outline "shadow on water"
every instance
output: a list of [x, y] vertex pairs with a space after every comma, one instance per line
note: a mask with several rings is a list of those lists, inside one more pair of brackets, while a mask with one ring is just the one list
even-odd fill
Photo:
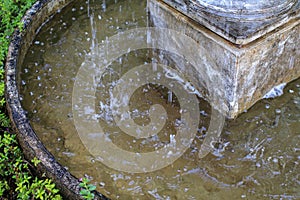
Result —
[[[89, 52], [93, 36], [91, 32], [90, 19], [87, 12], [93, 10], [96, 23], [96, 37], [99, 42], [121, 31], [139, 27], [147, 27], [146, 1], [132, 0], [128, 1], [105, 1], [98, 3], [79, 1], [68, 6], [42, 27], [33, 44], [27, 54], [21, 70], [21, 92], [22, 103], [36, 132], [51, 153], [77, 177], [89, 176], [97, 186], [98, 191], [113, 199], [249, 199], [300, 199], [300, 171], [299, 167], [300, 157], [300, 79], [287, 85], [282, 96], [272, 99], [261, 100], [245, 113], [241, 114], [237, 119], [226, 121], [221, 137], [214, 144], [216, 150], [202, 159], [198, 159], [198, 152], [208, 128], [211, 114], [209, 104], [203, 100], [199, 98], [200, 119], [198, 132], [190, 148], [177, 160], [173, 164], [158, 171], [137, 174], [122, 172], [108, 168], [91, 155], [82, 143], [73, 124], [72, 103], [72, 90], [77, 72]], [[153, 84], [147, 84], [135, 91], [130, 100], [130, 106], [131, 116], [138, 125], [145, 125], [149, 123], [149, 107], [154, 104], [160, 104], [166, 109], [168, 116], [167, 122], [162, 130], [158, 135], [147, 138], [136, 139], [129, 135], [125, 134], [117, 127], [109, 110], [109, 92], [119, 78], [134, 66], [153, 62], [153, 51], [143, 49], [131, 52], [120, 57], [109, 66], [100, 78], [96, 92], [96, 106], [99, 122], [104, 129], [106, 135], [114, 144], [128, 151], [137, 152], [153, 151], [171, 141], [176, 131], [177, 124], [180, 120], [180, 106], [175, 95], [165, 87]], [[157, 51], [155, 55], [164, 55]], [[158, 61], [163, 59], [158, 56]]]

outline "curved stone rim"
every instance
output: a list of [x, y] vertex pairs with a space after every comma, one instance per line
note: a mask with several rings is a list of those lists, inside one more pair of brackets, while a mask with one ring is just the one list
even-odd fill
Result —
[[[24, 24], [22, 33], [17, 29], [16, 29], [10, 44], [5, 65], [5, 94], [7, 111], [11, 121], [12, 127], [17, 136], [20, 145], [27, 160], [31, 160], [35, 157], [42, 162], [33, 170], [39, 176], [45, 175], [53, 181], [60, 190], [60, 193], [67, 199], [83, 199], [80, 195], [79, 179], [74, 176], [63, 167], [45, 147], [32, 128], [26, 115], [26, 111], [22, 108], [19, 96], [18, 80], [18, 66], [22, 64], [24, 56], [32, 42], [38, 30], [42, 25], [50, 16], [55, 14], [57, 11], [73, 1], [74, 0], [42, 0], [35, 3], [26, 13], [22, 20]], [[95, 192], [95, 199], [108, 200], [104, 195], [97, 192]]]

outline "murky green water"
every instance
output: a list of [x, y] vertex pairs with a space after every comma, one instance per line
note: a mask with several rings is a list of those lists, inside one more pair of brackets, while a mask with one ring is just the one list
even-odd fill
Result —
[[[200, 116], [199, 131], [190, 149], [173, 164], [158, 171], [141, 174], [134, 174], [116, 171], [107, 167], [97, 160], [89, 153], [81, 142], [74, 125], [72, 110], [72, 95], [75, 78], [80, 67], [90, 49], [93, 38], [91, 31], [90, 20], [87, 11], [94, 12], [94, 19], [96, 23], [96, 38], [100, 41], [121, 31], [134, 28], [147, 26], [146, 1], [134, 0], [96, 1], [89, 4], [80, 0], [63, 10], [51, 20], [41, 29], [27, 55], [21, 71], [21, 95], [23, 106], [27, 111], [32, 125], [38, 135], [53, 155], [77, 177], [90, 176], [100, 192], [113, 199], [234, 199], [300, 199], [300, 193], [300, 79], [288, 84], [284, 91], [284, 95], [275, 99], [263, 100], [259, 102], [248, 111], [235, 120], [226, 122], [223, 132], [214, 152], [203, 159], [198, 159], [198, 150], [202, 143], [210, 121], [210, 105], [199, 99]], [[161, 104], [166, 109], [168, 116], [166, 125], [157, 137], [136, 140], [132, 137], [123, 133], [116, 127], [110, 114], [106, 110], [110, 89], [121, 76], [133, 67], [146, 63], [150, 63], [153, 59], [153, 52], [149, 50], [140, 50], [131, 52], [119, 58], [107, 68], [98, 85], [96, 95], [96, 107], [99, 111], [99, 122], [113, 143], [129, 151], [151, 151], [162, 146], [170, 141], [170, 137], [176, 130], [176, 124], [180, 116], [180, 106], [176, 97], [170, 98], [169, 90], [161, 86], [150, 84], [143, 86], [136, 91], [130, 101], [131, 105], [132, 117], [138, 124], [149, 124], [149, 106], [155, 104]]]

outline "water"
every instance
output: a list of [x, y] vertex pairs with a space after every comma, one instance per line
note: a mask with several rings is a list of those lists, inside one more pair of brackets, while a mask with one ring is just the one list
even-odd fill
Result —
[[[76, 131], [72, 110], [72, 95], [75, 78], [81, 65], [85, 60], [92, 46], [121, 31], [147, 25], [146, 1], [135, 0], [121, 1], [95, 1], [90, 0], [89, 4], [80, 0], [64, 9], [41, 29], [27, 55], [21, 70], [21, 79], [20, 83], [22, 103], [28, 114], [32, 126], [45, 145], [56, 158], [77, 177], [89, 176], [96, 185], [98, 191], [113, 199], [251, 199], [300, 199], [300, 171], [299, 167], [300, 157], [300, 79], [288, 84], [284, 90], [284, 94], [274, 99], [263, 99], [235, 120], [226, 121], [222, 134], [216, 143], [214, 152], [202, 159], [198, 159], [198, 152], [207, 132], [211, 115], [209, 104], [199, 98], [200, 121], [197, 135], [190, 148], [177, 160], [172, 164], [158, 171], [136, 174], [117, 171], [107, 167], [90, 154], [82, 143]], [[174, 92], [165, 87], [154, 84], [147, 84], [135, 91], [130, 100], [130, 106], [131, 116], [138, 125], [146, 125], [150, 122], [149, 109], [153, 104], [160, 104], [165, 108], [167, 115], [166, 124], [157, 136], [137, 139], [121, 131], [116, 125], [110, 109], [110, 92], [122, 75], [129, 71], [135, 66], [151, 63], [157, 54], [151, 50], [146, 49], [131, 52], [115, 60], [105, 71], [98, 81], [95, 105], [97, 112], [97, 117], [106, 134], [108, 139], [121, 148], [132, 152], [146, 152], [155, 150], [173, 141], [176, 128], [180, 122], [181, 108]], [[93, 16], [94, 27], [94, 36], [92, 32], [90, 16]], [[157, 71], [157, 66], [153, 64], [153, 69]], [[176, 82], [183, 80], [178, 76]], [[170, 78], [175, 78], [173, 73]]]

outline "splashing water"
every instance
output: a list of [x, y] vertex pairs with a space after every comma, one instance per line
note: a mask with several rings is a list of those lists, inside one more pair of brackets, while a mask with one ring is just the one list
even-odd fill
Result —
[[[210, 106], [204, 100], [199, 99], [200, 118], [197, 136], [186, 153], [171, 165], [160, 170], [149, 173], [133, 174], [110, 169], [101, 163], [101, 157], [93, 157], [81, 143], [73, 123], [72, 104], [71, 96], [76, 75], [79, 68], [93, 48], [98, 46], [100, 42], [120, 31], [147, 25], [146, 2], [138, 0], [124, 1], [89, 1], [87, 5], [84, 1], [76, 1], [42, 27], [27, 55], [21, 70], [20, 84], [22, 95], [22, 104], [27, 111], [33, 128], [51, 153], [77, 177], [82, 177], [86, 174], [90, 175], [97, 186], [97, 190], [113, 199], [300, 199], [299, 153], [300, 133], [300, 80], [288, 84], [283, 90], [283, 96], [261, 100], [248, 111], [235, 120], [226, 122], [221, 138], [214, 140], [214, 151], [202, 159], [198, 159], [198, 152], [206, 136], [211, 117]], [[112, 90], [122, 76], [135, 66], [152, 63], [152, 71], [158, 71], [159, 67], [151, 60], [154, 55], [152, 50], [145, 49], [128, 53], [109, 65], [104, 74], [96, 80], [97, 86], [95, 101], [96, 115], [94, 116], [104, 128], [105, 139], [127, 151], [143, 153], [157, 150], [167, 145], [178, 143], [176, 139], [176, 131], [182, 122], [180, 117], [183, 112], [174, 91], [161, 85], [148, 84], [136, 90], [129, 100], [129, 114], [136, 124], [143, 126], [150, 123], [149, 110], [152, 105], [159, 104], [165, 108], [167, 115], [166, 124], [159, 134], [144, 138], [136, 138], [122, 132], [116, 125], [112, 111], [111, 102], [115, 99], [110, 99]], [[190, 83], [179, 74], [166, 71], [162, 75], [186, 88], [188, 92], [201, 96]], [[98, 140], [97, 134], [90, 134], [89, 137]], [[86, 112], [93, 112], [87, 107]], [[152, 127], [155, 131], [158, 127]]]

